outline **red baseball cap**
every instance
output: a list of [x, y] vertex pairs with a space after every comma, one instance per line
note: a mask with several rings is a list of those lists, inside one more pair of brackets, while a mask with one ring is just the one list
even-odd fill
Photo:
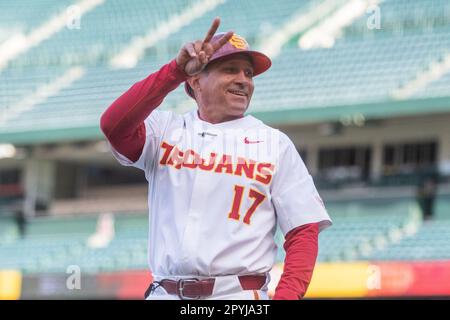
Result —
[[[272, 63], [269, 57], [264, 54], [260, 52], [251, 50], [246, 40], [242, 37], [236, 34], [233, 34], [232, 38], [212, 55], [207, 65], [213, 61], [214, 61], [228, 57], [231, 55], [242, 53], [247, 54], [251, 58], [254, 70], [254, 77], [264, 72], [269, 69]], [[195, 99], [193, 90], [190, 86], [186, 80], [185, 85], [185, 90], [187, 94], [191, 97]], [[211, 40], [211, 42], [214, 42], [221, 38], [221, 37], [227, 33], [217, 33]]]

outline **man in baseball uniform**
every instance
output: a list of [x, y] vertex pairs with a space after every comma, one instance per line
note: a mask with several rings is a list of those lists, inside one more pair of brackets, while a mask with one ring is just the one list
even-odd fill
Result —
[[[294, 145], [286, 135], [268, 126], [250, 115], [245, 115], [254, 90], [253, 78], [270, 68], [271, 60], [261, 52], [251, 51], [245, 39], [230, 32], [214, 35], [221, 21], [216, 17], [204, 40], [185, 44], [176, 58], [145, 79], [135, 84], [112, 104], [101, 117], [101, 128], [112, 147], [113, 154], [121, 164], [136, 167], [144, 171], [149, 184], [148, 198], [149, 214], [149, 264], [154, 281], [146, 292], [146, 299], [268, 299], [269, 272], [274, 264], [277, 251], [274, 236], [278, 224], [285, 237], [284, 247], [286, 255], [283, 273], [275, 291], [274, 299], [302, 299], [311, 279], [318, 251], [318, 232], [330, 225], [331, 221], [309, 174]], [[183, 82], [188, 95], [196, 101], [198, 108], [182, 115], [156, 109], [167, 95]]]

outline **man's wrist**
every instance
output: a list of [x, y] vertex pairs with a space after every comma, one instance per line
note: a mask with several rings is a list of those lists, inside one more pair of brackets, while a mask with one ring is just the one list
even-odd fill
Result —
[[301, 298], [298, 294], [293, 291], [286, 289], [278, 289], [280, 290], [276, 290], [274, 295], [273, 300], [300, 300]]
[[176, 59], [176, 58], [172, 60], [170, 64], [171, 64], [176, 75], [177, 79], [184, 80], [185, 80], [188, 78], [188, 74], [185, 71], [178, 63]]

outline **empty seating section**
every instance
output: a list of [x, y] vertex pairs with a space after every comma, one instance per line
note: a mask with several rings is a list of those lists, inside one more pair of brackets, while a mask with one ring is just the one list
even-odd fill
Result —
[[150, 30], [157, 27], [171, 16], [180, 12], [191, 2], [187, 0], [158, 1], [156, 0], [139, 0], [128, 2], [120, 0], [108, 0], [81, 16], [80, 21], [80, 28], [64, 28], [49, 39], [43, 42], [28, 53], [18, 58], [12, 62], [12, 66], [44, 64], [75, 65], [93, 65], [104, 62], [122, 50], [134, 37], [144, 35]]
[[450, 14], [450, 3], [446, 0], [417, 0], [413, 1], [407, 0], [384, 0], [379, 2], [380, 29], [375, 30], [368, 28], [367, 22], [371, 23], [375, 22], [372, 18], [376, 13], [373, 6], [361, 18], [357, 20], [344, 30], [344, 37], [349, 38], [353, 37], [360, 38], [362, 37], [368, 40], [377, 36], [385, 36], [389, 34], [401, 35], [404, 31], [413, 30], [421, 32], [430, 32], [443, 26], [448, 26]]
[[18, 229], [16, 225], [16, 223], [12, 217], [1, 217], [0, 220], [0, 244], [13, 242], [17, 239], [18, 235]]
[[334, 222], [333, 226], [319, 237], [319, 261], [356, 260], [361, 259], [360, 255], [364, 252], [364, 246], [371, 246], [377, 238], [386, 236], [393, 230], [404, 227], [410, 221], [410, 200], [398, 200], [389, 202], [368, 200], [369, 201], [349, 201], [342, 203], [327, 203], [327, 209]]
[[69, 6], [75, 2], [75, 0], [60, 0], [56, 1], [52, 0], [41, 0], [37, 1], [33, 0], [23, 0], [19, 1], [0, 1], [0, 30], [5, 31], [5, 37], [13, 34], [20, 33], [27, 34], [33, 31], [37, 27], [55, 15], [66, 11]]
[[[10, 64], [14, 67], [19, 66], [30, 66], [42, 64], [79, 65], [97, 65], [101, 63], [106, 63], [129, 44], [133, 38], [145, 35], [149, 32], [156, 29], [169, 19], [182, 13], [196, 4], [203, 1], [176, 0], [164, 1], [150, 0], [152, 1], [139, 0], [128, 2], [121, 0], [108, 0], [82, 16], [80, 20], [80, 28], [64, 28], [40, 45], [34, 48], [28, 53], [16, 59]], [[214, 16], [220, 15], [224, 22], [220, 30], [241, 30], [252, 39], [264, 34], [262, 31], [269, 32], [274, 31], [288, 16], [297, 10], [322, 0], [309, 0], [304, 2], [290, 1], [283, 5], [269, 0], [257, 1], [249, 1], [230, 0], [224, 1], [215, 8], [167, 38], [157, 43], [157, 50], [165, 50], [164, 58], [174, 56], [183, 42], [203, 37]], [[272, 13], [270, 21], [265, 20], [268, 12]], [[150, 59], [155, 60], [155, 55], [149, 50]]]
[[[431, 59], [429, 62], [438, 61], [450, 53], [450, 2], [446, 0], [418, 0], [414, 1], [404, 0], [386, 0], [381, 2], [380, 6], [381, 28], [377, 30], [367, 28], [367, 20], [372, 12], [368, 13], [363, 17], [344, 30], [343, 40], [344, 42], [351, 39], [361, 39], [366, 42], [372, 42], [375, 44], [384, 38], [391, 38], [391, 40], [396, 41], [406, 36], [410, 38], [411, 42], [415, 42], [416, 46], [405, 48], [413, 59], [420, 54], [421, 50], [414, 47], [419, 46], [429, 51]], [[420, 90], [413, 95], [414, 98], [424, 98], [447, 97], [450, 87], [450, 76], [447, 72], [447, 75], [427, 85], [424, 89]], [[416, 71], [421, 72], [427, 65], [419, 64]], [[393, 69], [391, 74], [395, 74], [397, 70]], [[430, 41], [430, 38], [435, 38], [435, 41]], [[403, 52], [400, 48], [399, 53]], [[383, 59], [382, 55], [378, 56]]]
[[[442, 77], [435, 81], [431, 83], [426, 87], [421, 90], [414, 95], [417, 98], [428, 98], [447, 97], [450, 91], [450, 72], [448, 72]], [[450, 54], [450, 50], [448, 53]]]
[[392, 244], [382, 250], [378, 250], [368, 257], [370, 260], [431, 260], [450, 259], [450, 220], [436, 220], [434, 221], [428, 221], [424, 223], [416, 234], [412, 236], [404, 238], [397, 243]]
[[[39, 64], [39, 56], [48, 62], [52, 59], [60, 59], [67, 55], [74, 57], [74, 65], [77, 59], [88, 59], [91, 51], [100, 54], [92, 58], [98, 65], [90, 65], [90, 61], [85, 61], [86, 73], [82, 78], [42, 103], [36, 105], [28, 112], [21, 115], [11, 130], [25, 130], [32, 121], [34, 128], [54, 128], [70, 126], [97, 126], [101, 112], [125, 90], [135, 82], [143, 78], [174, 58], [181, 44], [185, 41], [203, 37], [213, 17], [220, 14], [223, 21], [222, 30], [242, 30], [253, 39], [265, 28], [275, 29], [294, 11], [317, 2], [312, 0], [301, 3], [293, 1], [282, 6], [272, 1], [265, 0], [263, 4], [259, 1], [226, 1], [218, 7], [158, 44], [158, 49], [167, 46], [164, 56], [153, 50], [147, 50], [147, 55], [136, 68], [129, 70], [111, 70], [108, 64], [110, 58], [123, 48], [133, 37], [142, 35], [167, 20], [169, 16], [180, 12], [188, 7], [189, 1], [171, 1], [163, 2], [139, 1], [128, 3], [116, 0], [109, 1], [82, 17], [80, 30], [65, 29], [24, 56], [13, 63], [14, 68], [29, 64], [27, 58], [34, 64]], [[163, 102], [163, 108], [173, 108], [188, 100], [181, 86]], [[30, 93], [20, 84], [20, 80], [25, 80], [28, 76], [23, 73], [22, 78], [1, 90], [14, 97], [20, 97]], [[268, 10], [273, 14], [271, 21], [264, 21], [263, 16], [267, 14]], [[38, 82], [31, 79], [32, 88], [36, 89]], [[59, 120], [71, 117], [70, 124]], [[64, 65], [64, 61], [55, 61], [56, 64]], [[6, 101], [1, 105], [11, 104], [13, 101]], [[188, 106], [195, 106], [192, 102]], [[266, 8], [258, 11], [257, 8]], [[81, 60], [78, 64], [84, 65]], [[240, 28], [235, 24], [241, 24]]]
[[[104, 67], [94, 67], [88, 68], [86, 73], [83, 78], [73, 82], [71, 86], [63, 89], [56, 95], [50, 97], [44, 102], [36, 105], [30, 110], [20, 116], [13, 125], [6, 124], [5, 126], [11, 126], [11, 130], [26, 130], [32, 121], [34, 127], [45, 129], [52, 128], [81, 127], [87, 125], [94, 126], [98, 126], [100, 116], [105, 109], [123, 92], [129, 88], [134, 83], [146, 77], [150, 73], [157, 70], [160, 66], [153, 64], [146, 63], [140, 64], [137, 68], [112, 71]], [[163, 108], [169, 108], [177, 106], [179, 102], [188, 99], [182, 90], [184, 90], [181, 86], [177, 90], [177, 94], [170, 95], [163, 103]], [[70, 118], [70, 123], [60, 121], [61, 118], [65, 119]]]
[[281, 55], [274, 61], [273, 69], [264, 77], [255, 79], [255, 91], [253, 103], [253, 110], [264, 111], [313, 107], [320, 107], [355, 104], [363, 102], [370, 102], [383, 101], [401, 84], [412, 79], [418, 71], [426, 67], [429, 63], [448, 50], [450, 46], [450, 32], [445, 33], [436, 33], [421, 37], [413, 34], [400, 37], [380, 39], [372, 42], [364, 41], [339, 41], [333, 49], [319, 49], [304, 51], [297, 48], [285, 48]]
[[[333, 226], [323, 232], [319, 236], [319, 253], [317, 258], [319, 262], [349, 260], [361, 260], [367, 246], [371, 247], [381, 237], [387, 237], [391, 231], [405, 227], [410, 221], [412, 217], [410, 211], [412, 203], [412, 199], [398, 199], [386, 200], [378, 199], [374, 200], [368, 199], [369, 200], [341, 201], [325, 201], [327, 209], [333, 221]], [[279, 250], [277, 257], [277, 261], [283, 261], [285, 254], [282, 248], [283, 238], [280, 231], [278, 229], [276, 240]]]
[[0, 75], [0, 113], [10, 108], [13, 108], [28, 96], [34, 93], [39, 88], [53, 81], [57, 77], [62, 75], [65, 69], [58, 67], [51, 67], [41, 66], [36, 68], [12, 68], [4, 70]]
[[[332, 228], [320, 235], [319, 261], [352, 260], [431, 260], [450, 259], [450, 197], [447, 193], [437, 196], [436, 203], [435, 216], [433, 220], [422, 222], [417, 220], [417, 216], [413, 214], [414, 200], [406, 201], [374, 202], [370, 205], [352, 204], [328, 204], [327, 208], [334, 220], [334, 224]], [[417, 229], [411, 233], [403, 232], [416, 223]]]
[[[83, 78], [76, 81], [70, 86], [62, 90], [56, 95], [51, 97], [43, 103], [37, 105], [27, 114], [22, 116], [22, 120], [25, 126], [32, 118], [36, 125], [40, 125], [44, 127], [52, 126], [52, 120], [60, 116], [71, 118], [71, 125], [83, 125], [83, 122], [94, 123], [98, 123], [101, 114], [106, 108], [110, 104], [124, 91], [128, 89], [132, 84], [146, 77], [151, 69], [155, 68], [147, 64], [132, 70], [120, 70], [113, 72], [104, 67], [93, 67], [89, 68]], [[63, 127], [65, 124], [58, 123]]]
[[28, 225], [26, 236], [20, 239], [15, 236], [15, 241], [7, 240], [10, 233], [3, 225], [0, 229], [0, 269], [16, 268], [28, 272], [66, 272], [67, 267], [71, 265], [79, 266], [83, 272], [122, 270], [135, 268], [146, 269], [147, 237], [148, 221], [146, 215], [132, 215], [116, 216], [115, 223], [116, 235], [106, 248], [91, 249], [87, 244], [87, 240], [95, 231], [97, 222], [95, 217], [81, 218], [37, 218]]
[[222, 22], [219, 31], [225, 31], [232, 30], [244, 37], [249, 41], [251, 45], [256, 45], [261, 39], [269, 37], [281, 27], [289, 18], [293, 14], [300, 9], [305, 11], [324, 0], [290, 1], [283, 1], [282, 3], [270, 0], [252, 0], [248, 1], [234, 0], [226, 0], [219, 5], [179, 31], [169, 36], [166, 40], [159, 44], [162, 46], [166, 45], [169, 55], [172, 56], [177, 53], [181, 44], [187, 41], [192, 41], [196, 39], [203, 39], [214, 17], [220, 16]]
[[443, 220], [450, 220], [450, 195], [446, 194], [441, 194], [443, 195], [439, 195], [436, 199], [434, 216], [435, 215], [436, 219]]
[[[152, 1], [140, 0], [129, 2], [120, 0], [107, 0], [81, 17], [81, 29], [64, 28], [26, 53], [19, 56], [11, 62], [8, 68], [0, 72], [0, 109], [5, 110], [23, 100], [38, 88], [60, 76], [72, 66], [82, 66], [86, 71], [83, 76], [52, 96], [28, 110], [15, 116], [15, 123], [4, 123], [0, 132], [17, 132], [31, 127], [35, 130], [67, 127], [80, 128], [97, 128], [99, 118], [103, 110], [127, 88], [175, 57], [182, 43], [203, 37], [213, 18], [218, 15], [222, 17], [221, 31], [234, 30], [245, 36], [254, 47], [278, 30], [298, 11], [307, 12], [324, 0], [318, 0], [277, 2], [269, 0], [229, 0], [219, 1], [213, 9], [194, 19], [147, 50], [135, 68], [126, 70], [114, 70], [109, 64], [111, 58], [128, 46], [132, 39], [142, 36], [153, 30], [172, 17], [186, 11], [197, 3], [188, 0]], [[338, 38], [334, 47], [330, 49], [314, 49], [305, 51], [298, 48], [296, 38], [291, 39], [283, 48], [281, 54], [274, 59], [272, 69], [263, 77], [255, 78], [256, 89], [252, 101], [252, 112], [329, 107], [384, 101], [388, 100], [395, 89], [411, 80], [433, 62], [441, 59], [450, 52], [450, 3], [445, 0], [420, 0], [412, 2], [405, 0], [387, 0], [380, 3], [381, 30], [369, 30], [366, 25], [369, 13], [365, 14], [344, 30], [342, 37]], [[180, 112], [195, 106], [180, 86], [163, 103], [161, 108], [174, 109]], [[417, 93], [415, 97], [433, 97], [448, 96], [450, 85], [450, 77], [448, 74]], [[57, 12], [70, 2], [44, 1], [51, 12]], [[42, 2], [25, 2], [39, 13]], [[32, 23], [45, 21], [45, 15], [41, 15]], [[10, 7], [3, 4], [6, 11], [12, 14]], [[20, 4], [14, 4], [13, 8], [19, 8]], [[70, 116], [71, 122], [65, 121]]]
[[[333, 226], [325, 230], [319, 237], [319, 247], [318, 262], [368, 260], [405, 260], [450, 259], [450, 196], [444, 195], [438, 198], [436, 220], [421, 223], [413, 213], [416, 200], [407, 198], [389, 199], [372, 199], [337, 201], [326, 201], [327, 208], [333, 220]], [[68, 266], [77, 265], [85, 272], [111, 271], [116, 270], [147, 269], [148, 218], [143, 214], [116, 214], [114, 221], [114, 236], [106, 247], [96, 248], [88, 246], [88, 239], [95, 233], [97, 225], [97, 217], [93, 216], [70, 218], [36, 218], [29, 223], [25, 238], [20, 237], [15, 221], [11, 218], [1, 220], [0, 229], [0, 269], [16, 268], [28, 272], [65, 272]], [[285, 257], [283, 246], [284, 237], [278, 228], [275, 237], [278, 248], [276, 262], [283, 262]], [[411, 233], [404, 233], [414, 222], [418, 228]]]
[[[414, 78], [418, 72], [424, 71], [431, 62], [441, 59], [450, 52], [450, 14], [450, 2], [443, 0], [422, 0], [413, 2], [404, 0], [386, 0], [380, 4], [381, 22], [381, 29], [369, 29], [366, 24], [370, 14], [364, 15], [345, 30], [332, 49], [314, 49], [305, 51], [297, 48], [296, 42], [291, 42], [274, 62], [274, 67], [265, 77], [258, 79], [253, 104], [256, 110], [289, 109], [345, 105], [388, 100], [395, 89]], [[449, 79], [441, 79], [440, 81], [416, 95], [421, 96], [448, 95]]]

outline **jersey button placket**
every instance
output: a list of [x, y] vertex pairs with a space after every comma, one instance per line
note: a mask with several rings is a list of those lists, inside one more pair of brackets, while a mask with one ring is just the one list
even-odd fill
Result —
[[[207, 178], [200, 170], [196, 169], [193, 177], [192, 190], [190, 190], [191, 196], [190, 203], [190, 207], [188, 211], [187, 223], [183, 237], [183, 264], [188, 273], [194, 266], [192, 264], [192, 256], [196, 256], [198, 252], [198, 246], [200, 239], [200, 226], [202, 222], [202, 213], [207, 211], [206, 202], [204, 198], [206, 189], [208, 184]], [[201, 153], [206, 143], [213, 143], [213, 141], [216, 136], [202, 135], [195, 133], [193, 140], [199, 154]]]

